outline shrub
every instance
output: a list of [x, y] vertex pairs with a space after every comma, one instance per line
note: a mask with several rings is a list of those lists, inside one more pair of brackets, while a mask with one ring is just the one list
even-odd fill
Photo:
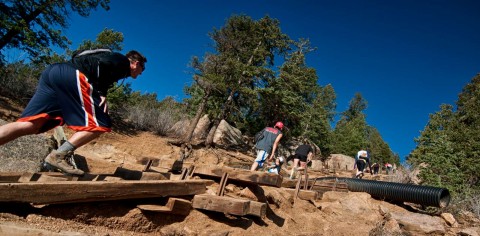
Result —
[[31, 66], [19, 62], [17, 63], [13, 63], [0, 68], [0, 93], [4, 96], [14, 98], [18, 101], [24, 105], [28, 102], [35, 92], [38, 82], [38, 78], [40, 73], [39, 70]]
[[121, 114], [121, 116], [134, 126], [136, 129], [150, 131], [154, 132], [160, 135], [167, 135], [167, 131], [172, 128], [175, 123], [181, 119], [184, 115], [182, 110], [175, 106], [171, 106], [165, 105], [159, 108], [153, 107], [148, 107], [140, 105], [133, 105], [125, 108], [124, 114]]

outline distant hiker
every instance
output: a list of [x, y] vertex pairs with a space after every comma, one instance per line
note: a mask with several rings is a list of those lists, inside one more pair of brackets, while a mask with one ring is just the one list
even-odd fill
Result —
[[282, 131], [283, 127], [284, 127], [283, 123], [279, 121], [275, 125], [274, 127], [267, 127], [263, 129], [262, 133], [262, 137], [256, 142], [255, 146], [257, 155], [255, 160], [251, 167], [251, 171], [255, 171], [258, 167], [262, 167], [266, 160], [270, 161], [273, 160], [276, 151], [280, 141], [283, 136]]
[[313, 155], [313, 150], [311, 146], [306, 144], [302, 144], [296, 148], [294, 156], [294, 161], [292, 170], [290, 175], [290, 179], [292, 179], [296, 176], [296, 172], [307, 168], [307, 163], [311, 161], [314, 154]]
[[356, 161], [357, 172], [356, 173], [355, 178], [362, 178], [364, 175], [364, 171], [367, 164], [369, 165], [369, 169], [371, 174], [373, 175], [372, 170], [372, 168], [370, 164], [370, 159], [367, 151], [365, 150], [360, 150], [357, 154], [358, 159]]
[[387, 162], [385, 165], [386, 170], [386, 174], [389, 175], [391, 172], [392, 168], [392, 164], [391, 164]]
[[355, 154], [355, 159], [353, 168], [354, 170], [357, 169], [357, 162], [362, 154], [363, 156], [365, 152], [366, 153], [367, 153], [366, 155], [368, 155], [368, 153], [366, 152], [368, 151], [361, 149], [363, 150], [358, 151], [356, 155]]
[[380, 166], [379, 164], [375, 162], [376, 163], [372, 164], [373, 172], [374, 175], [378, 175], [380, 167]]
[[100, 136], [103, 132], [110, 132], [112, 124], [108, 112], [106, 99], [107, 91], [118, 80], [128, 77], [137, 78], [145, 69], [146, 58], [137, 51], [131, 51], [124, 55], [105, 49], [97, 50], [88, 50], [76, 53], [69, 62], [52, 64], [44, 70], [39, 80], [36, 92], [18, 120], [0, 127], [0, 146], [24, 135], [43, 133], [57, 126], [65, 124], [75, 132], [68, 141], [64, 142], [57, 150], [53, 150], [45, 159], [45, 163], [67, 174], [83, 175], [84, 171], [75, 168], [64, 159], [76, 149]]
[[277, 157], [279, 158], [275, 158], [275, 160], [272, 165], [268, 166], [267, 167], [267, 172], [272, 173], [279, 174], [281, 170], [281, 167], [284, 162], [284, 158], [281, 156]]

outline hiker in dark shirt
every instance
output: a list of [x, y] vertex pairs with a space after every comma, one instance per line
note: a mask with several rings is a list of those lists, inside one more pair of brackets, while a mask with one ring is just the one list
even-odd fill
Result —
[[314, 154], [313, 155], [313, 150], [311, 146], [306, 144], [301, 144], [303, 145], [298, 146], [296, 150], [295, 150], [293, 167], [292, 170], [290, 177], [292, 180], [295, 176], [297, 171], [303, 170], [307, 168], [307, 163], [311, 161]]
[[269, 160], [269, 162], [273, 160], [279, 143], [283, 135], [281, 130], [282, 130], [284, 126], [282, 122], [277, 122], [274, 127], [266, 127], [263, 131], [262, 139], [258, 140], [255, 146], [257, 154], [257, 157], [252, 165], [250, 170], [253, 171], [257, 170], [258, 167], [262, 167], [265, 161]]
[[37, 89], [21, 116], [18, 120], [0, 127], [0, 146], [24, 135], [37, 134], [47, 131], [57, 126], [65, 124], [76, 132], [56, 150], [52, 151], [45, 159], [45, 163], [56, 169], [68, 174], [83, 175], [83, 171], [75, 168], [64, 159], [76, 149], [100, 136], [103, 132], [111, 132], [111, 124], [106, 101], [107, 90], [117, 81], [130, 76], [135, 79], [144, 71], [147, 60], [143, 55], [136, 51], [131, 51], [124, 55], [104, 49], [98, 50], [88, 50], [75, 54], [70, 62], [52, 64], [44, 70], [38, 83]]

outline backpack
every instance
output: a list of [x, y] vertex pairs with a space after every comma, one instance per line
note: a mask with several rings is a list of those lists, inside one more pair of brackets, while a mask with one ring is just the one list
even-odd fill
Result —
[[[108, 89], [112, 87], [114, 83], [121, 79], [125, 79], [130, 71], [130, 67], [118, 69], [114, 66], [120, 63], [124, 63], [124, 60], [117, 55], [118, 53], [106, 48], [99, 48], [95, 49], [91, 49], [77, 50], [73, 52], [70, 62], [88, 78], [88, 80], [102, 96], [106, 96]], [[122, 80], [122, 84], [118, 85], [116, 89], [118, 89], [123, 84]]]
[[105, 53], [111, 53], [112, 51], [111, 49], [105, 48], [99, 48], [97, 49], [91, 49], [77, 50], [72, 53], [72, 60], [75, 58], [82, 56], [94, 54]]
[[264, 138], [264, 130], [266, 129], [264, 129], [255, 134], [254, 141], [256, 143], [257, 143]]

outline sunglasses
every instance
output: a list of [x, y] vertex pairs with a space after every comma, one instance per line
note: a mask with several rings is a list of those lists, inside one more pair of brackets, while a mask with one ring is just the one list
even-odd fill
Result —
[[142, 73], [145, 69], [145, 62], [141, 61], [137, 61], [142, 68]]

